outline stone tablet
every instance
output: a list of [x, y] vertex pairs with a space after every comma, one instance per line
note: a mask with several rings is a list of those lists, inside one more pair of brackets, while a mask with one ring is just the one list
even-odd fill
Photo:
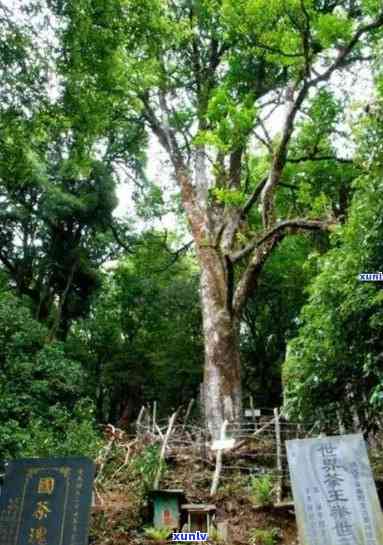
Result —
[[290, 474], [300, 541], [300, 545], [383, 545], [383, 517], [367, 454], [365, 443], [361, 434], [286, 441]]
[[87, 545], [90, 509], [91, 507], [94, 466], [92, 462], [86, 458], [76, 458], [41, 459], [36, 459], [12, 461], [7, 465], [4, 484], [0, 498], [0, 545]]

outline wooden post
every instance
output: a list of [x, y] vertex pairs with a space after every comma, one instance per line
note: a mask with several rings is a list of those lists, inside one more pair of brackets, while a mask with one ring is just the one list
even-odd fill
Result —
[[145, 406], [142, 406], [139, 413], [136, 423], [136, 429], [137, 435], [139, 435], [141, 430], [140, 429], [142, 419], [146, 409]]
[[278, 476], [277, 489], [277, 504], [281, 503], [282, 497], [283, 474], [282, 461], [282, 452], [280, 422], [278, 409], [276, 407], [274, 410], [275, 433], [276, 437], [276, 460]]
[[339, 409], [337, 409], [336, 412], [338, 423], [338, 430], [340, 435], [344, 435], [345, 433], [345, 429], [342, 418], [341, 413]]
[[157, 403], [158, 402], [154, 401], [153, 406], [152, 424], [152, 433], [155, 434], [156, 428], [156, 419], [157, 407]]
[[298, 424], [296, 428], [296, 438], [300, 438], [302, 432], [302, 428], [301, 424]]
[[254, 426], [254, 431], [258, 430], [257, 429], [257, 424], [255, 411], [254, 406], [253, 396], [251, 394], [250, 397], [250, 406], [252, 413], [253, 420]]
[[162, 445], [157, 473], [155, 479], [153, 488], [156, 490], [159, 488], [159, 483], [162, 471], [162, 464], [165, 458], [166, 451], [166, 447], [172, 430], [177, 413], [172, 413], [174, 414], [170, 417], [168, 426]]
[[189, 403], [185, 414], [184, 421], [182, 429], [183, 432], [185, 429], [185, 427], [188, 419], [190, 415], [190, 413], [194, 403], [194, 399], [192, 398]]
[[[210, 496], [214, 496], [217, 490], [219, 482], [220, 475], [222, 467], [222, 461], [223, 449], [218, 449], [216, 455], [216, 466], [211, 488]], [[226, 429], [228, 424], [228, 420], [225, 420], [222, 425], [220, 433], [220, 440], [224, 440], [225, 438]]]

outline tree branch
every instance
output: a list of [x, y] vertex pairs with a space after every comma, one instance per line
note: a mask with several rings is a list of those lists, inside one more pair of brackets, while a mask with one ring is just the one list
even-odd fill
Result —
[[194, 240], [192, 240], [185, 244], [180, 248], [174, 251], [170, 250], [165, 243], [164, 246], [167, 252], [171, 255], [171, 259], [169, 261], [165, 266], [158, 269], [150, 269], [150, 273], [162, 273], [167, 271], [173, 265], [177, 262], [177, 261], [182, 255], [187, 253], [189, 249], [193, 246], [194, 242]]
[[299, 83], [297, 82], [289, 87], [288, 92], [288, 97], [290, 103], [283, 128], [281, 141], [274, 155], [273, 162], [268, 181], [265, 186], [262, 195], [262, 211], [263, 223], [265, 227], [269, 227], [274, 221], [274, 189], [280, 180], [287, 157], [287, 152], [289, 144], [294, 128], [294, 122], [297, 114], [310, 89], [319, 83], [328, 80], [334, 71], [344, 65], [347, 58], [363, 34], [383, 26], [383, 14], [382, 12], [376, 20], [368, 24], [363, 25], [356, 31], [347, 45], [339, 49], [338, 56], [325, 72], [310, 80], [305, 77], [295, 100], [294, 95]]
[[284, 234], [285, 233], [281, 232], [274, 235], [265, 245], [261, 250], [259, 249], [253, 256], [245, 270], [238, 284], [234, 294], [233, 307], [233, 311], [236, 316], [240, 316], [243, 309], [249, 296], [256, 287], [258, 280], [260, 274], [266, 261], [272, 252], [283, 238]]
[[383, 11], [375, 20], [368, 24], [360, 26], [356, 31], [351, 39], [347, 45], [339, 48], [339, 52], [337, 57], [333, 64], [323, 73], [319, 75], [314, 79], [310, 81], [310, 87], [316, 86], [319, 82], [323, 81], [327, 81], [334, 71], [342, 66], [353, 49], [358, 42], [362, 35], [383, 26]]
[[262, 191], [262, 216], [264, 227], [268, 227], [272, 223], [274, 210], [273, 196], [274, 188], [278, 183], [281, 177], [286, 160], [288, 147], [294, 128], [294, 121], [299, 109], [307, 95], [309, 88], [309, 84], [305, 81], [294, 101], [294, 85], [288, 89], [288, 97], [290, 102], [290, 106], [287, 113], [283, 129], [281, 141], [274, 155], [273, 161], [268, 179]]
[[301, 230], [326, 230], [330, 224], [328, 221], [320, 220], [312, 220], [301, 218], [296, 218], [283, 221], [279, 223], [264, 233], [260, 238], [256, 238], [242, 249], [230, 256], [232, 262], [236, 262], [250, 254], [258, 247], [259, 247], [277, 234], [284, 233], [289, 229], [293, 228]]
[[171, 143], [168, 139], [166, 131], [158, 119], [153, 109], [150, 104], [148, 96], [141, 95], [140, 98], [144, 105], [145, 110], [143, 115], [154, 134], [155, 134], [163, 147], [169, 154], [171, 157], [172, 151]]
[[119, 234], [114, 224], [110, 222], [109, 227], [118, 245], [126, 251], [127, 253], [132, 254], [134, 253], [131, 247], [129, 246], [121, 239]]
[[306, 155], [308, 156], [304, 156], [293, 158], [291, 158], [287, 157], [286, 162], [293, 163], [298, 163], [308, 161], [322, 161], [333, 160], [337, 162], [348, 164], [352, 164], [354, 160], [350, 159], [337, 157], [333, 155], [321, 156], [314, 156]]
[[16, 267], [1, 250], [0, 255], [0, 260], [10, 273], [15, 274], [16, 272]]
[[222, 248], [224, 253], [228, 254], [241, 221], [245, 218], [257, 200], [268, 178], [266, 176], [257, 186], [246, 202], [243, 207], [235, 211], [235, 215], [230, 215], [228, 221], [224, 222], [219, 230], [217, 238], [217, 245], [222, 237], [223, 243]]
[[[271, 254], [289, 232], [290, 229], [294, 229], [298, 232], [302, 230], [324, 230], [329, 227], [330, 222], [315, 220], [298, 219], [286, 220], [278, 224], [264, 234], [261, 238], [254, 241], [245, 248], [246, 254], [250, 252], [254, 252], [252, 257], [237, 286], [234, 296], [233, 308], [236, 315], [239, 317], [245, 305], [249, 295], [255, 287], [258, 281], [259, 276], [267, 260]], [[241, 258], [239, 251], [236, 256], [232, 256], [232, 260], [237, 258]]]
[[241, 170], [242, 162], [243, 148], [241, 147], [233, 151], [230, 156], [229, 163], [229, 187], [239, 188], [241, 180]]
[[262, 192], [264, 187], [267, 182], [268, 178], [266, 176], [257, 186], [253, 192], [248, 199], [243, 207], [241, 216], [242, 218], [246, 216], [249, 212], [259, 197]]
[[[150, 104], [148, 94], [140, 96], [145, 109], [144, 115], [150, 127], [167, 153], [174, 166], [177, 181], [180, 187], [181, 191], [183, 205], [192, 229], [194, 237], [197, 243], [205, 237], [204, 228], [206, 222], [206, 216], [201, 208], [186, 165], [179, 150], [175, 136], [172, 130], [168, 127], [164, 127], [162, 123], [158, 119], [155, 112]], [[163, 93], [160, 97], [160, 106], [165, 114], [169, 114]]]
[[301, 0], [300, 3], [302, 11], [304, 15], [305, 23], [304, 27], [302, 30], [302, 45], [304, 54], [305, 72], [305, 76], [306, 78], [310, 77], [310, 45], [311, 31], [310, 18], [305, 6], [304, 1], [305, 0]]

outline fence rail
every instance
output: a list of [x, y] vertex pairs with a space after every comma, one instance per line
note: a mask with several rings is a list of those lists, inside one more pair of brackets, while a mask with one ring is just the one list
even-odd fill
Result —
[[[253, 412], [253, 416], [232, 423], [226, 422], [215, 436], [220, 436], [220, 446], [214, 448], [210, 433], [202, 421], [190, 416], [192, 403], [189, 403], [188, 408], [182, 413], [178, 410], [169, 418], [158, 418], [156, 404], [151, 408], [143, 407], [134, 426], [135, 434], [129, 437], [129, 445], [139, 442], [156, 443], [160, 446], [161, 458], [181, 461], [187, 459], [191, 462], [200, 462], [211, 469], [211, 495], [215, 494], [220, 482], [232, 478], [233, 472], [246, 476], [271, 474], [275, 477], [278, 503], [282, 500], [283, 493], [289, 493], [290, 481], [287, 461], [286, 440], [316, 437], [321, 434], [320, 426], [314, 422], [306, 423], [289, 421], [279, 409], [266, 408]], [[383, 464], [373, 456], [371, 460], [372, 470], [381, 471]], [[222, 441], [233, 439], [228, 449], [222, 448]], [[340, 431], [336, 422], [330, 434], [338, 434]], [[156, 475], [156, 486], [158, 486], [161, 478], [161, 468]], [[128, 459], [130, 451], [128, 445], [127, 458]]]

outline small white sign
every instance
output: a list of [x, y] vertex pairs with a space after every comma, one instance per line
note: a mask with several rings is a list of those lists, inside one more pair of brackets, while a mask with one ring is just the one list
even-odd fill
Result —
[[235, 443], [235, 439], [219, 439], [221, 440], [217, 440], [213, 441], [211, 448], [213, 450], [218, 450], [231, 449], [233, 448]]
[[259, 409], [245, 409], [245, 416], [246, 418], [259, 417], [261, 416], [261, 410]]

